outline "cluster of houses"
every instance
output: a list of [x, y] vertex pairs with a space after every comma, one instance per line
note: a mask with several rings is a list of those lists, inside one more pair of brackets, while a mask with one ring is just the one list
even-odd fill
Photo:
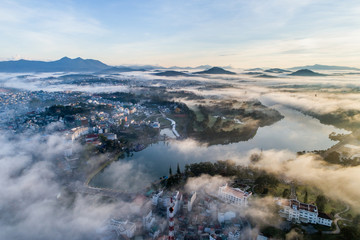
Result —
[[[247, 220], [238, 215], [242, 208], [247, 208], [251, 203], [250, 199], [253, 193], [225, 185], [218, 188], [217, 196], [199, 196], [197, 192], [186, 193], [182, 194], [180, 191], [170, 192], [160, 191], [152, 194], [150, 198], [150, 207], [145, 208], [141, 223], [133, 218], [133, 221], [112, 219], [109, 223], [109, 229], [115, 233], [117, 237], [130, 238], [143, 236], [147, 239], [182, 239], [186, 238], [209, 239], [221, 239], [238, 240], [243, 238], [244, 230], [251, 227]], [[281, 208], [279, 214], [287, 220], [302, 223], [320, 224], [326, 226], [331, 226], [332, 222], [331, 218], [327, 215], [318, 211], [315, 205], [302, 203], [297, 200], [291, 199], [285, 199], [276, 201]], [[266, 236], [258, 235], [256, 239], [266, 240]]]

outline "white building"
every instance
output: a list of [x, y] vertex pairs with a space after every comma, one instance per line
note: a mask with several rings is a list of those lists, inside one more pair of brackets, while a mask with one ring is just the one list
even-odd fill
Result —
[[152, 211], [151, 211], [144, 217], [143, 218], [143, 226], [145, 230], [150, 231], [151, 227], [155, 224], [155, 219], [152, 214]]
[[117, 135], [113, 133], [105, 133], [103, 134], [104, 136], [105, 137], [109, 140], [117, 140]]
[[332, 221], [331, 219], [327, 214], [323, 213], [319, 213], [317, 207], [314, 205], [299, 202], [298, 200], [294, 199], [290, 199], [288, 200], [282, 200], [278, 201], [278, 206], [279, 204], [282, 208], [279, 212], [280, 216], [285, 218], [289, 221], [294, 221], [298, 223], [302, 222], [304, 223], [319, 224], [331, 227]]
[[74, 141], [81, 136], [85, 135], [89, 133], [89, 128], [87, 127], [79, 127], [71, 129], [71, 137], [72, 141]]
[[157, 193], [152, 196], [152, 204], [156, 206], [158, 205], [159, 199], [162, 195], [163, 193], [163, 191], [161, 191]]
[[[177, 191], [173, 194], [174, 195], [169, 197], [163, 202], [165, 206], [166, 207], [170, 205], [171, 205], [171, 200], [173, 203], [173, 209], [174, 209], [173, 213], [175, 216], [178, 211], [179, 211], [181, 203], [182, 203], [182, 194], [178, 191]], [[168, 212], [168, 218], [169, 216], [169, 210]]]
[[196, 195], [196, 191], [194, 192], [192, 192], [192, 194], [188, 201], [188, 205], [187, 205], [189, 213], [190, 212], [191, 212], [193, 204], [196, 199], [197, 193]]
[[238, 206], [247, 206], [248, 202], [248, 198], [253, 194], [251, 192], [247, 192], [242, 190], [238, 188], [233, 188], [229, 187], [227, 184], [219, 188], [218, 194], [220, 198], [229, 203]]
[[134, 237], [134, 236], [136, 229], [136, 224], [128, 221], [121, 221], [113, 219], [111, 219], [110, 222], [110, 229], [115, 231], [116, 232], [118, 237], [121, 235], [130, 238]]

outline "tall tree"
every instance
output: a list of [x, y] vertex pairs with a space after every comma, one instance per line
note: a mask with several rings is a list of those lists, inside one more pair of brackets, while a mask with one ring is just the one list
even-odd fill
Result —
[[179, 163], [177, 165], [177, 174], [180, 175], [181, 173]]
[[307, 203], [308, 201], [308, 193], [306, 188], [304, 196], [304, 203]]
[[172, 176], [172, 170], [170, 165], [169, 170], [169, 175]]
[[326, 203], [327, 203], [327, 201], [326, 197], [322, 195], [318, 195], [316, 199], [316, 204], [318, 208], [319, 211], [322, 212], [324, 211]]
[[282, 197], [285, 198], [289, 198], [290, 194], [290, 190], [286, 188], [286, 190], [285, 188], [282, 194]]

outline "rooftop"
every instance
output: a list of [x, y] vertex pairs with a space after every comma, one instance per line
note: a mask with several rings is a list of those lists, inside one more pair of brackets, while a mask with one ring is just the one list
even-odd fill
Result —
[[295, 199], [288, 199], [290, 200], [285, 200], [281, 202], [282, 205], [291, 207], [296, 206], [297, 210], [305, 210], [311, 212], [317, 212], [317, 207], [314, 205], [303, 203], [302, 203]]
[[244, 197], [246, 198], [250, 196], [252, 194], [247, 192], [240, 190], [242, 189], [236, 188], [232, 188], [227, 185], [226, 185], [224, 186], [222, 191], [232, 195], [238, 198], [244, 198]]

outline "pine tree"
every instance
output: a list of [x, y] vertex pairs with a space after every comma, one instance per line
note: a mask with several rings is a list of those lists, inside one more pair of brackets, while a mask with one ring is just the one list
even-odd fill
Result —
[[181, 173], [179, 163], [177, 165], [177, 174], [180, 175]]
[[169, 170], [169, 175], [172, 176], [172, 170], [170, 165]]
[[304, 201], [304, 203], [307, 203], [308, 201], [308, 194], [307, 190], [305, 190]]

